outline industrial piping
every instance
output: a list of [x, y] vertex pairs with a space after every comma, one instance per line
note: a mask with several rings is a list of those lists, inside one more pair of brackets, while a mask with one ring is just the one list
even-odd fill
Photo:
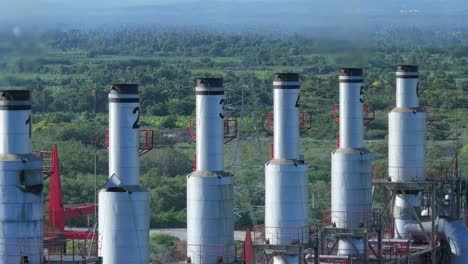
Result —
[[234, 236], [233, 213], [233, 189], [234, 177], [224, 171], [224, 95], [223, 80], [219, 78], [202, 78], [197, 80], [195, 91], [196, 95], [196, 171], [187, 176], [187, 256], [191, 263], [198, 264], [229, 263], [234, 262]]
[[[332, 195], [331, 202], [331, 220], [335, 227], [340, 228], [354, 228], [365, 227], [369, 222], [371, 217], [372, 197], [371, 192], [372, 184], [371, 177], [372, 155], [363, 145], [363, 108], [364, 102], [363, 73], [362, 69], [354, 68], [345, 68], [340, 71], [339, 82], [340, 98], [339, 111], [340, 137], [339, 148], [331, 153], [331, 163], [332, 161], [331, 174]], [[338, 249], [338, 255], [355, 255], [363, 252], [365, 244], [362, 238], [344, 238], [339, 240]]]
[[[439, 217], [437, 220], [437, 224], [438, 223], [436, 232], [440, 235], [441, 239], [447, 241], [450, 248], [450, 263], [455, 264], [463, 264], [467, 262], [468, 256], [468, 231], [461, 220], [454, 220], [449, 218]], [[432, 224], [429, 220], [428, 222], [422, 222], [423, 232], [417, 223], [413, 223], [407, 224], [403, 226], [404, 230], [410, 233], [420, 233], [422, 232], [430, 233], [432, 229]]]
[[42, 263], [43, 255], [43, 187], [42, 161], [32, 153], [31, 139], [32, 135], [31, 110], [31, 96], [30, 91], [22, 90], [5, 90], [0, 92], [0, 197], [2, 197], [0, 204], [0, 225], [2, 230], [0, 234], [0, 263], [31, 263], [35, 264]]
[[132, 84], [114, 84], [111, 89], [109, 95], [109, 179], [99, 192], [99, 254], [103, 259], [103, 264], [149, 263], [149, 194], [139, 183], [139, 121], [140, 115], [138, 85]]
[[[412, 65], [398, 65], [396, 75], [396, 107], [392, 109], [389, 114], [388, 161], [388, 170], [390, 178], [394, 182], [422, 182], [426, 181], [426, 114], [424, 108], [419, 106], [418, 71], [418, 66]], [[420, 189], [406, 191], [408, 201], [406, 201], [404, 195], [400, 193], [396, 195], [394, 208], [395, 228], [395, 238], [410, 238], [410, 234], [405, 230], [404, 226], [408, 224], [414, 224], [418, 221], [413, 217], [412, 206], [419, 215], [421, 212], [421, 193]]]
[[[280, 245], [307, 244], [308, 238], [308, 166], [299, 154], [299, 146], [300, 126], [299, 122], [300, 88], [299, 75], [295, 73], [277, 73], [274, 77], [273, 85], [274, 109], [274, 158], [265, 164], [265, 237], [270, 245]], [[274, 264], [287, 263], [302, 263], [298, 254], [285, 255], [279, 254], [274, 256]]]

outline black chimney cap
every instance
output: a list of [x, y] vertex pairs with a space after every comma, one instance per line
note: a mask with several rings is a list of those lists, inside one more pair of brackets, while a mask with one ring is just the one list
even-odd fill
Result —
[[3, 90], [1, 91], [0, 92], [0, 101], [30, 101], [31, 99], [31, 92], [28, 90]]
[[418, 72], [418, 65], [398, 65], [397, 68], [397, 72]]
[[196, 81], [196, 86], [199, 87], [203, 87], [210, 88], [210, 87], [214, 88], [218, 88], [223, 87], [223, 78], [198, 78]]
[[342, 68], [340, 71], [340, 76], [362, 76], [363, 74], [363, 69], [361, 68]]
[[274, 76], [274, 81], [287, 82], [298, 82], [299, 80], [299, 74], [297, 73], [275, 73]]
[[111, 94], [138, 94], [138, 84], [112, 84], [110, 91]]

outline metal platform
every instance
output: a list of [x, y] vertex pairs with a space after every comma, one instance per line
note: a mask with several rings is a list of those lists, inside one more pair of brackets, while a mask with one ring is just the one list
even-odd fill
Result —
[[47, 259], [42, 263], [47, 264], [87, 264], [85, 263], [94, 264], [101, 264], [102, 262], [102, 258], [100, 257], [88, 257], [84, 260], [83, 257], [78, 255], [72, 256], [51, 255], [50, 254], [50, 258]]

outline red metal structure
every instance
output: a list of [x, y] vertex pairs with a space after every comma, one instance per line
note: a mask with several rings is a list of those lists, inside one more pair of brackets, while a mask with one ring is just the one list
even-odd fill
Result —
[[[49, 198], [46, 202], [46, 208], [48, 208], [48, 212], [49, 222], [55, 229], [57, 231], [63, 235], [68, 239], [88, 239], [90, 234], [89, 230], [81, 231], [71, 231], [65, 230], [65, 225], [67, 220], [82, 216], [93, 215], [96, 210], [96, 204], [92, 203], [69, 205], [63, 205], [63, 195], [60, 175], [60, 171], [57, 145], [55, 144], [52, 151], [39, 151], [37, 152], [44, 163], [44, 174], [50, 178], [50, 185]], [[51, 235], [46, 232], [45, 237]], [[51, 162], [48, 165], [47, 162]]]
[[[225, 118], [224, 121], [224, 144], [226, 144], [233, 140], [237, 138], [238, 130], [238, 128], [237, 119], [229, 118]], [[196, 126], [195, 122], [191, 119], [189, 123], [189, 132], [190, 138], [194, 141], [196, 141]], [[197, 157], [195, 152], [194, 156], [193, 171], [196, 171], [196, 167]]]
[[[224, 144], [228, 143], [236, 138], [237, 138], [238, 130], [237, 119], [229, 118], [225, 118], [224, 121], [224, 140], [225, 138]], [[196, 141], [196, 124], [191, 118], [189, 125], [189, 132], [190, 138], [194, 141]]]
[[250, 229], [247, 229], [246, 232], [245, 240], [244, 240], [242, 257], [246, 264], [253, 264], [253, 259], [254, 255], [253, 248], [253, 244]]
[[[300, 133], [301, 135], [308, 131], [312, 128], [312, 116], [310, 112], [300, 112]], [[273, 127], [274, 120], [273, 119], [273, 114], [272, 112], [268, 112], [267, 115], [267, 128], [270, 133], [273, 133], [274, 128]]]
[[[364, 104], [364, 108], [363, 109], [364, 113], [363, 117], [364, 121], [364, 125], [368, 125], [370, 123], [375, 120], [375, 107], [374, 105], [370, 106], [368, 104]], [[339, 124], [340, 120], [339, 113], [339, 104], [333, 104], [333, 118], [335, 122], [335, 123]], [[339, 131], [336, 135], [336, 142], [337, 140], [336, 146], [337, 150], [340, 146], [340, 136]]]
[[[140, 132], [139, 139], [139, 156], [141, 156], [147, 153], [153, 149], [154, 147], [154, 130], [150, 129], [140, 129], [139, 132]], [[106, 131], [105, 142], [105, 146], [107, 150], [109, 146], [109, 130], [107, 127]]]
[[[302, 135], [308, 131], [312, 129], [312, 116], [310, 112], [300, 112], [300, 135]], [[274, 122], [273, 117], [273, 113], [268, 111], [267, 116], [267, 126], [266, 124], [267, 130], [272, 134], [274, 130], [273, 125]], [[270, 148], [270, 160], [274, 159], [274, 145], [275, 144], [271, 143]]]

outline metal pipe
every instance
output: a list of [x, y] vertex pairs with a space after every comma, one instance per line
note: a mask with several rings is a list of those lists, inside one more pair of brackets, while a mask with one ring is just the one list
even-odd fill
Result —
[[[450, 247], [451, 263], [456, 264], [460, 264], [465, 263], [468, 258], [468, 230], [461, 221], [443, 217], [439, 217], [436, 222], [438, 223], [437, 228], [437, 233], [441, 235], [441, 239], [447, 241]], [[410, 233], [419, 233], [421, 232], [430, 233], [432, 229], [432, 221], [427, 221], [422, 223], [423, 229], [417, 224], [406, 224], [404, 227], [405, 230]]]
[[299, 122], [300, 88], [299, 75], [295, 73], [276, 73], [273, 80], [274, 94], [273, 98], [274, 100], [274, 112], [274, 159], [288, 159], [295, 160], [299, 159], [299, 137], [300, 131]]
[[197, 80], [196, 99], [197, 129], [196, 133], [197, 151], [197, 170], [187, 177], [187, 256], [193, 264], [212, 264], [222, 259], [224, 263], [232, 263], [234, 259], [234, 232], [233, 209], [233, 176], [224, 172], [224, 95], [223, 80], [219, 78], [203, 78]]
[[116, 175], [124, 185], [138, 185], [139, 169], [139, 126], [140, 110], [139, 103], [140, 97], [138, 93], [138, 85], [134, 84], [115, 84], [112, 87], [108, 96], [109, 100], [109, 177]]
[[0, 195], [1, 199], [0, 204], [0, 224], [2, 231], [0, 235], [0, 263], [16, 263], [27, 260], [31, 263], [42, 263], [43, 255], [43, 185], [42, 162], [36, 155], [32, 154], [31, 145], [31, 96], [30, 91], [18, 90], [5, 90], [0, 92]]
[[104, 264], [149, 263], [149, 193], [139, 185], [139, 120], [140, 114], [139, 103], [138, 86], [133, 84], [114, 84], [110, 90], [109, 98], [109, 178], [107, 182], [99, 192], [99, 209], [98, 213], [99, 225], [99, 239], [100, 245], [99, 254], [103, 259]]

